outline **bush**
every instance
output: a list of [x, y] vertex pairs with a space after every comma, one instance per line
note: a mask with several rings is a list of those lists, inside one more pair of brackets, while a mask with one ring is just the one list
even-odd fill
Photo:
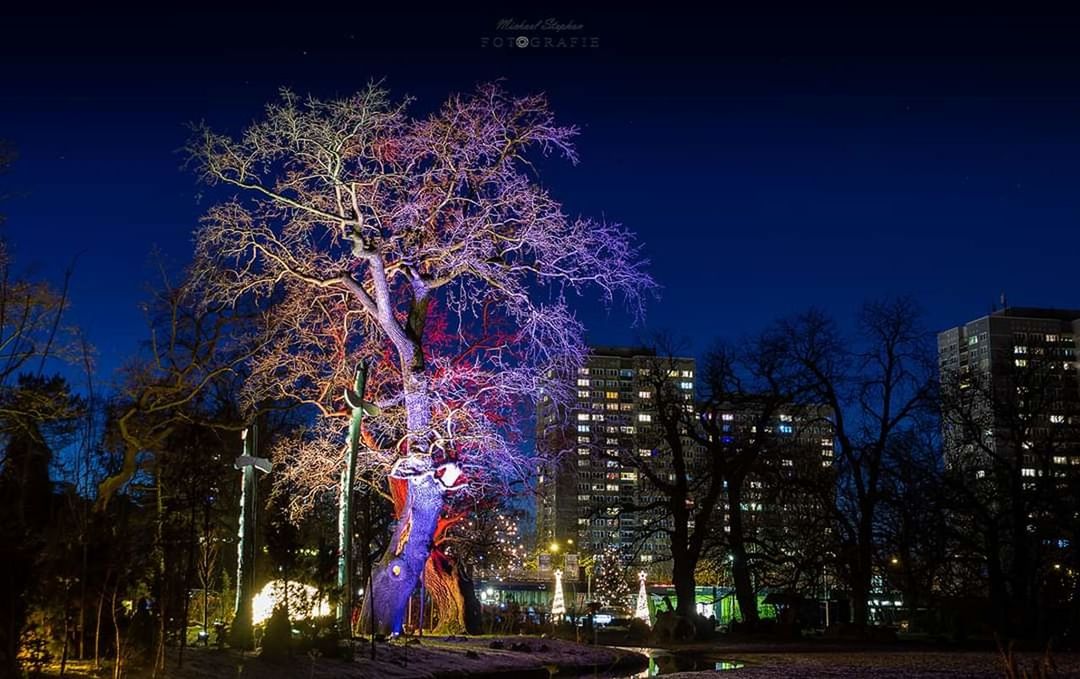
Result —
[[292, 656], [291, 626], [286, 608], [282, 606], [276, 606], [268, 621], [262, 639], [262, 645], [260, 657], [271, 662], [283, 662]]

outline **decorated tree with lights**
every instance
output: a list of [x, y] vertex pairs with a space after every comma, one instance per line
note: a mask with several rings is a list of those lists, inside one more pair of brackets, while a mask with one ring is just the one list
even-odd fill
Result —
[[432, 116], [409, 117], [406, 102], [393, 103], [385, 90], [373, 85], [353, 97], [331, 101], [303, 100], [286, 91], [261, 119], [235, 138], [198, 127], [190, 144], [191, 156], [207, 182], [226, 185], [235, 196], [211, 209], [198, 233], [194, 276], [209, 303], [234, 304], [253, 299], [270, 317], [288, 319], [279, 339], [253, 360], [248, 388], [251, 404], [274, 398], [308, 405], [321, 416], [313, 428], [281, 447], [286, 478], [304, 478], [296, 494], [298, 507], [340, 482], [349, 410], [343, 398], [359, 360], [374, 360], [367, 391], [382, 411], [368, 422], [357, 480], [393, 500], [396, 519], [390, 545], [371, 576], [377, 630], [399, 633], [406, 603], [426, 568], [433, 544], [464, 515], [462, 496], [491, 497], [521, 486], [532, 468], [516, 444], [519, 423], [541, 397], [557, 403], [569, 397], [563, 376], [573, 373], [585, 357], [582, 327], [568, 307], [567, 294], [596, 289], [606, 304], [618, 297], [639, 313], [642, 292], [653, 286], [629, 234], [619, 226], [568, 217], [533, 175], [535, 157], [558, 153], [575, 162], [574, 128], [558, 125], [543, 96], [512, 97], [497, 85], [484, 85], [468, 96], [453, 96]]
[[639, 589], [635, 606], [634, 617], [647, 623], [651, 623], [648, 600], [648, 595], [646, 587], [646, 573], [642, 570], [639, 574]]
[[604, 607], [622, 610], [628, 608], [632, 598], [633, 592], [627, 578], [627, 566], [626, 561], [618, 545], [607, 545], [594, 559], [594, 599]]
[[554, 573], [554, 590], [551, 608], [551, 614], [555, 620], [560, 620], [566, 613], [565, 599], [564, 595], [562, 579], [563, 573], [561, 569], [556, 569]]

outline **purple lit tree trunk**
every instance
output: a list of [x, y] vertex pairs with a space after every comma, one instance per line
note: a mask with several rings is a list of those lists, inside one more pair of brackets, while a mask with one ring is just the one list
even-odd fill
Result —
[[[402, 496], [402, 507], [393, 531], [390, 547], [373, 570], [372, 598], [375, 608], [376, 632], [394, 634], [402, 633], [404, 614], [408, 600], [417, 587], [429, 557], [432, 542], [443, 506], [443, 486], [434, 476], [429, 464], [427, 470], [399, 463], [391, 473], [391, 483], [403, 489], [395, 492], [395, 500]], [[364, 621], [370, 620], [370, 611], [368, 615]], [[408, 462], [410, 457], [401, 461]]]

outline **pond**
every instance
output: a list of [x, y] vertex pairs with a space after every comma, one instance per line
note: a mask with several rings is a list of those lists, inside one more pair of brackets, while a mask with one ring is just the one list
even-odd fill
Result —
[[626, 677], [643, 678], [683, 672], [712, 670], [713, 671], [726, 671], [740, 669], [745, 665], [738, 661], [730, 659], [720, 659], [706, 654], [685, 652], [673, 652], [665, 649], [653, 648], [624, 648], [648, 657], [648, 665], [646, 669], [622, 675]]

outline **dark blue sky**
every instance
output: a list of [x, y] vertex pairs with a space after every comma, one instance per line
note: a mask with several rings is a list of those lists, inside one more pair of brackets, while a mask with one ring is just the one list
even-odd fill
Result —
[[[264, 9], [249, 13], [145, 16], [102, 13], [55, 17], [0, 16], [0, 137], [14, 143], [21, 157], [2, 182], [4, 233], [22, 266], [56, 277], [77, 253], [71, 320], [85, 328], [100, 354], [104, 378], [146, 337], [138, 306], [154, 276], [149, 253], [157, 247], [174, 268], [187, 263], [196, 221], [213, 197], [180, 167], [187, 121], [204, 120], [232, 130], [255, 117], [281, 85], [324, 96], [351, 92], [380, 77], [393, 93], [417, 96], [416, 113], [434, 108], [448, 94], [500, 76], [514, 92], [546, 91], [561, 119], [581, 126], [581, 165], [545, 164], [543, 181], [569, 210], [623, 223], [640, 235], [664, 296], [649, 310], [648, 325], [691, 338], [690, 351], [699, 353], [716, 337], [754, 332], [775, 317], [816, 304], [846, 318], [865, 299], [886, 294], [913, 294], [923, 305], [935, 330], [981, 315], [1005, 290], [1012, 304], [1080, 307], [1076, 260], [1080, 203], [1080, 18], [1004, 18], [707, 15], [667, 3], [648, 12], [464, 10], [435, 14], [287, 14]], [[481, 39], [545, 33], [495, 30], [498, 19], [536, 20], [551, 17], [583, 26], [564, 35], [598, 39], [598, 48], [484, 48]], [[596, 343], [625, 343], [639, 334], [624, 315], [581, 306]]]

